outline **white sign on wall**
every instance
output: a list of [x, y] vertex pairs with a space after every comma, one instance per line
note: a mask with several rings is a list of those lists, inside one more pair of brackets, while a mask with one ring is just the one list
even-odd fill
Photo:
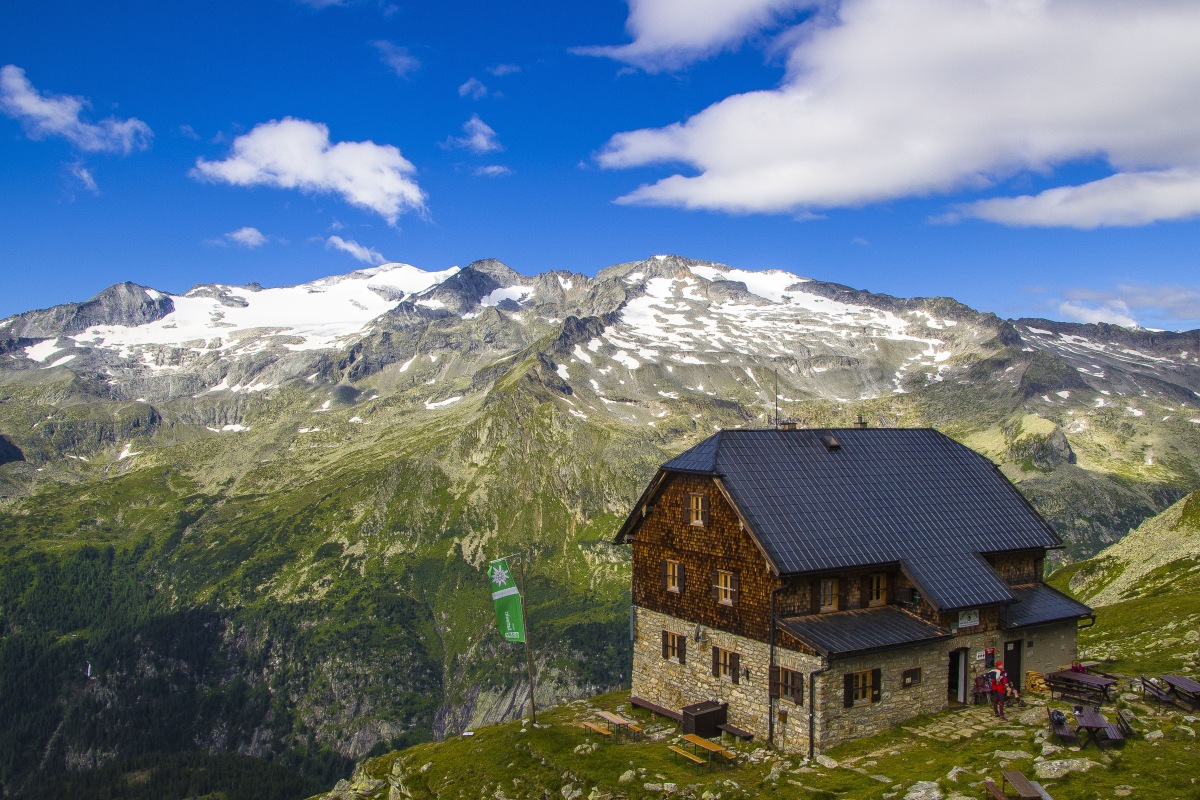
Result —
[[961, 628], [973, 627], [979, 625], [979, 609], [974, 610], [964, 611], [959, 612], [958, 627]]

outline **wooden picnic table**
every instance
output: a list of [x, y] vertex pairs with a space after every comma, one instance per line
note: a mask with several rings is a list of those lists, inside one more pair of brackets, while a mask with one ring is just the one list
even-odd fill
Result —
[[1069, 670], [1062, 670], [1047, 675], [1046, 679], [1051, 691], [1051, 698], [1056, 690], [1064, 697], [1070, 697], [1099, 704], [1108, 699], [1109, 689], [1119, 684], [1117, 679], [1088, 673], [1076, 672]]
[[1019, 797], [1025, 800], [1040, 800], [1048, 797], [1043, 788], [1037, 783], [1026, 778], [1019, 770], [1008, 769], [1001, 770], [1002, 780], [1002, 786], [1006, 783], [1016, 791]]
[[1098, 710], [1083, 708], [1074, 712], [1081, 732], [1086, 733], [1088, 739], [1084, 740], [1082, 734], [1080, 749], [1085, 749], [1089, 742], [1094, 742], [1098, 749], [1103, 749], [1102, 741], [1121, 742], [1124, 738], [1118, 727], [1110, 723]]
[[734, 759], [736, 755], [721, 745], [710, 741], [695, 734], [683, 734], [682, 739], [695, 747], [700, 749], [708, 759], [708, 763], [711, 769], [712, 758], [713, 754], [718, 754], [728, 759]]
[[601, 710], [597, 712], [597, 715], [611, 725], [612, 730], [618, 733], [627, 733], [633, 728], [633, 721], [629, 720], [611, 712]]
[[1193, 710], [1200, 709], [1200, 683], [1184, 676], [1170, 675], [1165, 675], [1160, 678], [1169, 686], [1168, 693], [1192, 706]]

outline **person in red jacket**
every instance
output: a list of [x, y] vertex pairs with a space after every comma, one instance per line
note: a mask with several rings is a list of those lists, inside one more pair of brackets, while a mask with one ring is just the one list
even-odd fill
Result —
[[989, 681], [994, 715], [1002, 719], [1006, 719], [1005, 712], [1005, 702], [1009, 687], [1009, 678], [1007, 673], [1003, 668], [1003, 662], [997, 661], [993, 669], [987, 673]]

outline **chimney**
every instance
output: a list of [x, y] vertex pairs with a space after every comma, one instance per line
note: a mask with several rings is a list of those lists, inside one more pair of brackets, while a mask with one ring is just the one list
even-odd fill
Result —
[[780, 422], [780, 430], [791, 431], [797, 430], [799, 426], [797, 422], [792, 420], [785, 420]]
[[858, 428], [867, 428], [868, 424], [860, 412], [858, 416], [857, 421], [853, 424]]

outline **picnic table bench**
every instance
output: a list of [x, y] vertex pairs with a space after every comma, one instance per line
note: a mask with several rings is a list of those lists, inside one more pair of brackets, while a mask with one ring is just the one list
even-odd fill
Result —
[[582, 726], [602, 735], [608, 736], [612, 734], [612, 731], [597, 724], [586, 720], [579, 723]]
[[720, 723], [716, 727], [723, 732], [745, 741], [750, 741], [753, 737], [753, 733], [750, 732], [728, 723]]
[[671, 744], [667, 748], [674, 753], [698, 764], [705, 764], [711, 769], [712, 760], [714, 755], [718, 755], [729, 761], [737, 759], [737, 754], [720, 745], [695, 734], [685, 734], [681, 738], [684, 743], [689, 744], [693, 747], [694, 753], [682, 748]]
[[1128, 710], [1122, 709], [1117, 713], [1117, 723], [1123, 735], [1127, 738], [1135, 736], [1136, 732], [1133, 727], [1134, 717]]
[[1063, 712], [1053, 709], [1047, 708], [1048, 720], [1049, 729], [1051, 733], [1064, 739], [1078, 740], [1078, 731], [1071, 728]]
[[1144, 676], [1139, 676], [1140, 687], [1144, 696], [1152, 697], [1160, 702], [1184, 709], [1186, 710], [1186, 706], [1178, 699], [1162, 688], [1151, 679], [1149, 679]]
[[[1006, 783], [1012, 787], [1023, 800], [1053, 800], [1050, 796], [1038, 782], [1029, 780], [1019, 770], [1011, 769], [1001, 770], [1002, 781], [1001, 787]], [[1007, 797], [1003, 793], [1001, 797]]]
[[675, 754], [702, 766], [709, 764], [709, 761], [684, 749], [674, 745], [668, 745], [668, 749]]

